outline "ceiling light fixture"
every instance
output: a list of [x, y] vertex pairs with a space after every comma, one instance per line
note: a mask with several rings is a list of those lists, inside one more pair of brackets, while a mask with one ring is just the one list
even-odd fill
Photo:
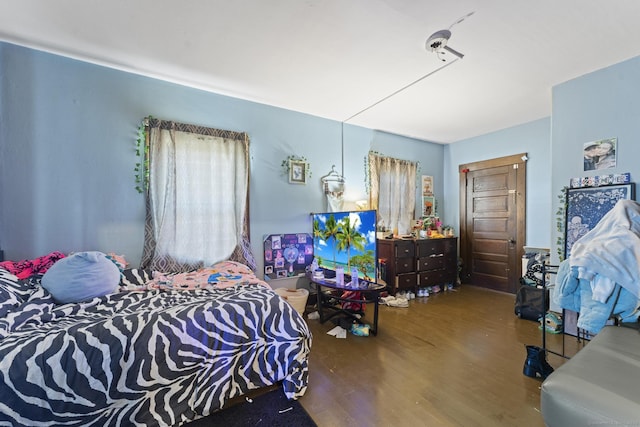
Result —
[[435, 52], [439, 59], [445, 62], [447, 61], [446, 53], [450, 53], [460, 59], [461, 59], [465, 56], [463, 54], [451, 48], [447, 45], [448, 41], [451, 36], [451, 32], [448, 30], [440, 30], [431, 35], [427, 40], [425, 44], [425, 48], [430, 51]]
[[[416, 80], [406, 85], [359, 111], [348, 118], [343, 120], [341, 124], [342, 154], [343, 163], [342, 166], [342, 171], [344, 175], [344, 124], [381, 103], [413, 86], [430, 76], [452, 64], [458, 60], [464, 58], [463, 54], [446, 45], [451, 35], [450, 29], [475, 13], [473, 10], [459, 19], [449, 26], [449, 29], [437, 31], [428, 38], [426, 42], [426, 49], [436, 53], [439, 59], [446, 63], [434, 70], [430, 71]], [[453, 60], [449, 60], [449, 57], [445, 57], [446, 52], [454, 56]]]
[[[463, 54], [447, 46], [447, 42], [451, 36], [451, 28], [456, 25], [462, 22], [467, 18], [473, 15], [476, 11], [473, 11], [460, 18], [450, 25], [448, 29], [437, 31], [428, 38], [426, 42], [426, 49], [436, 53], [439, 59], [447, 63], [429, 72], [421, 77], [377, 101], [342, 121], [343, 128], [345, 123], [392, 97], [401, 92], [411, 87], [439, 71], [445, 68], [458, 60], [464, 58]], [[443, 56], [448, 53], [456, 57], [450, 61]]]

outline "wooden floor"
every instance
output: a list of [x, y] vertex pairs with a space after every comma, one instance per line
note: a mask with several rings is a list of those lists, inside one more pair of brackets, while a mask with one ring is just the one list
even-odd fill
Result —
[[[348, 333], [347, 339], [338, 339], [325, 333], [335, 326], [331, 321], [321, 324], [316, 320], [308, 320], [313, 335], [308, 391], [299, 401], [319, 426], [544, 426], [538, 404], [541, 381], [524, 376], [522, 371], [526, 356], [525, 345], [541, 345], [542, 337], [536, 322], [519, 319], [514, 315], [514, 295], [464, 285], [454, 290], [411, 301], [409, 308], [380, 307], [378, 336], [358, 337]], [[547, 347], [562, 352], [562, 335], [547, 334]], [[565, 340], [566, 354], [573, 355], [579, 348], [576, 338], [567, 336]], [[565, 359], [549, 354], [548, 361], [556, 369]], [[367, 316], [372, 316], [372, 307], [367, 307]]]

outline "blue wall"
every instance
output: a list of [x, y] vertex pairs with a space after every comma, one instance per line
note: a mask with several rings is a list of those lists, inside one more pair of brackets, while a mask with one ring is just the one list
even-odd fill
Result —
[[[551, 168], [552, 180], [553, 209], [554, 214], [559, 204], [557, 196], [562, 188], [568, 185], [570, 178], [615, 173], [631, 172], [632, 183], [640, 177], [640, 142], [640, 79], [640, 56], [594, 72], [556, 86], [553, 90], [553, 104]], [[618, 137], [617, 167], [602, 171], [583, 172], [582, 152], [584, 143], [611, 137]], [[558, 233], [554, 225], [551, 240], [555, 243]], [[558, 257], [553, 250], [552, 255]]]
[[[558, 261], [556, 241], [559, 235], [556, 224], [560, 193], [563, 187], [568, 186], [571, 178], [602, 174], [631, 172], [633, 182], [640, 174], [640, 145], [638, 141], [640, 133], [640, 86], [640, 57], [631, 59], [557, 85], [552, 90], [552, 117], [532, 122], [451, 144], [445, 147], [444, 168], [445, 194], [458, 194], [458, 165], [483, 160], [524, 152], [528, 153], [527, 176], [527, 246], [550, 247], [553, 263]], [[582, 152], [584, 143], [609, 137], [617, 137], [619, 147], [616, 167], [602, 171], [583, 172]], [[447, 214], [444, 221], [458, 223], [459, 199], [447, 198]]]
[[[251, 236], [255, 257], [262, 258], [262, 238], [271, 233], [311, 232], [309, 212], [326, 210], [319, 178], [330, 171], [333, 164], [340, 171], [344, 163], [348, 201], [366, 199], [364, 163], [368, 150], [420, 162], [420, 174], [434, 176], [435, 193], [444, 223], [457, 225], [459, 221], [458, 165], [525, 152], [530, 156], [527, 167], [527, 245], [554, 248], [557, 235], [555, 221], [559, 190], [573, 177], [594, 174], [582, 171], [582, 149], [584, 142], [617, 136], [619, 145], [618, 166], [608, 172], [632, 172], [632, 178], [639, 175], [640, 93], [640, 56], [553, 87], [553, 116], [445, 146], [345, 124], [343, 146], [339, 122], [232, 98], [11, 45], [0, 42], [0, 245], [9, 259], [31, 258], [56, 250], [66, 252], [90, 249], [123, 253], [136, 265], [142, 252], [144, 213], [143, 197], [134, 190], [135, 136], [140, 119], [150, 114], [159, 118], [247, 132], [251, 140]], [[288, 184], [279, 164], [290, 154], [307, 157], [314, 175], [306, 186]]]
[[549, 248], [551, 212], [551, 201], [549, 195], [551, 181], [549, 160], [551, 147], [550, 128], [550, 118], [545, 118], [536, 121], [447, 145], [444, 150], [445, 160], [445, 194], [456, 194], [455, 198], [447, 198], [447, 215], [444, 222], [459, 225], [459, 177], [458, 166], [462, 164], [502, 157], [523, 153], [527, 153], [527, 183], [526, 214], [527, 219], [526, 238], [526, 246]]
[[[265, 234], [311, 232], [310, 212], [327, 210], [319, 179], [335, 166], [340, 172], [343, 164], [340, 123], [300, 113], [227, 97], [0, 42], [0, 244], [8, 259], [28, 259], [56, 250], [64, 252], [87, 250], [113, 251], [124, 254], [136, 266], [141, 256], [144, 227], [144, 198], [135, 191], [134, 176], [136, 130], [142, 118], [149, 115], [159, 118], [237, 131], [247, 132], [251, 140], [251, 237], [254, 253], [259, 260], [262, 256], [262, 240]], [[443, 191], [442, 164], [444, 146], [345, 124], [344, 133], [344, 172], [347, 182], [347, 199], [351, 202], [366, 198], [364, 164], [369, 149], [396, 157], [419, 161], [421, 173], [435, 176], [435, 196], [442, 200]], [[307, 185], [291, 185], [282, 173], [281, 162], [289, 155], [304, 156], [310, 161], [313, 176]]]

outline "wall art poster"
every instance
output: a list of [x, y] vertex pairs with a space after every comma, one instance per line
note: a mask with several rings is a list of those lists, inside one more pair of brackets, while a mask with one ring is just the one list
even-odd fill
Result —
[[422, 195], [425, 196], [429, 196], [433, 195], [433, 177], [424, 175], [422, 177]]
[[264, 273], [265, 279], [282, 278], [297, 276], [304, 273], [307, 266], [310, 265], [313, 259], [313, 240], [310, 234], [306, 233], [297, 233], [295, 234], [274, 234], [267, 236], [264, 240]]
[[617, 151], [617, 138], [609, 138], [585, 143], [583, 147], [583, 151], [584, 171], [608, 169], [616, 166], [617, 161], [616, 157]]
[[589, 231], [594, 228], [603, 216], [621, 199], [634, 199], [634, 183], [628, 183], [630, 184], [605, 186], [590, 188], [569, 188], [567, 191], [566, 225], [565, 230], [565, 259], [569, 257], [571, 248], [575, 242]]
[[428, 217], [436, 215], [435, 202], [435, 197], [433, 196], [423, 196], [422, 217]]

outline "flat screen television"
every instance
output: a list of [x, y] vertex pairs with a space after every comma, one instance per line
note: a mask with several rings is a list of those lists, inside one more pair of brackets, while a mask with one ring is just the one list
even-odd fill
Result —
[[346, 275], [350, 274], [352, 266], [358, 268], [360, 277], [364, 277], [373, 280], [377, 277], [377, 258], [376, 235], [377, 213], [374, 209], [373, 210], [356, 211], [313, 213], [313, 242], [314, 256], [320, 267], [331, 270], [335, 270], [336, 266], [343, 266]]

